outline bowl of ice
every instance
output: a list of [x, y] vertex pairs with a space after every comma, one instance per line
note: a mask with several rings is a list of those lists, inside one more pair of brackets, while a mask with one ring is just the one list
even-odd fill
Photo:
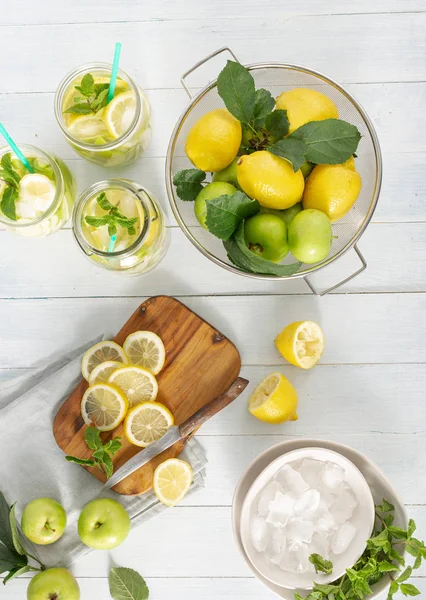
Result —
[[[315, 582], [323, 584], [330, 583], [343, 575], [346, 569], [352, 567], [362, 554], [373, 529], [375, 516], [373, 497], [369, 485], [360, 470], [347, 458], [338, 452], [322, 447], [306, 447], [287, 452], [270, 463], [256, 478], [249, 489], [242, 504], [240, 523], [241, 540], [246, 554], [255, 569], [265, 578], [274, 584], [291, 590], [312, 588]], [[317, 554], [333, 563], [332, 574], [316, 573], [314, 565], [309, 559], [312, 554]]]

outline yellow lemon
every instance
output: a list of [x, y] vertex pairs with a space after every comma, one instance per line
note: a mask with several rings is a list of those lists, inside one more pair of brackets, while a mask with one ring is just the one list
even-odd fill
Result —
[[354, 159], [351, 157], [348, 161], [342, 164], [334, 165], [317, 165], [313, 170], [307, 180], [303, 197], [303, 207], [316, 209], [325, 213], [329, 218], [331, 222], [335, 222], [345, 216], [355, 203], [359, 195], [362, 185], [362, 181], [361, 177], [355, 168]]
[[338, 118], [338, 109], [332, 100], [325, 95], [313, 89], [303, 88], [295, 88], [289, 91], [283, 92], [277, 99], [276, 104], [276, 108], [282, 110], [286, 110], [290, 125], [289, 134], [303, 125], [311, 121], [317, 121], [332, 118]]
[[304, 188], [304, 178], [301, 171], [294, 172], [292, 163], [267, 151], [258, 151], [251, 154], [240, 157], [237, 163], [237, 170], [238, 182], [243, 191], [249, 196], [257, 200], [264, 207], [281, 210], [293, 206], [301, 200]]
[[292, 323], [285, 327], [275, 340], [275, 345], [283, 357], [290, 363], [304, 369], [310, 369], [317, 363], [321, 356], [324, 349], [324, 338], [323, 333], [319, 325], [312, 321], [299, 321]]
[[216, 109], [205, 114], [193, 125], [187, 137], [185, 147], [186, 154], [194, 165], [198, 168], [204, 171], [216, 172], [220, 171], [229, 165], [235, 158], [241, 145], [242, 131], [240, 122], [236, 119], [225, 109]]
[[248, 407], [250, 413], [261, 421], [273, 424], [280, 423], [290, 420], [298, 420], [297, 411], [298, 398], [296, 391], [290, 382], [280, 373], [274, 372], [263, 379], [251, 396], [249, 400]]
[[159, 501], [168, 506], [174, 506], [184, 498], [190, 487], [193, 479], [193, 474], [191, 466], [187, 462], [174, 458], [165, 461], [158, 466], [154, 472], [153, 487], [155, 493]]

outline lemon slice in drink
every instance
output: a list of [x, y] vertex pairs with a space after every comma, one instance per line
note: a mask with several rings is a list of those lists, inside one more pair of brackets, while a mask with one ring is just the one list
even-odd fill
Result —
[[28, 207], [29, 210], [34, 212], [36, 217], [44, 213], [51, 205], [55, 197], [56, 191], [56, 187], [53, 181], [46, 176], [38, 173], [32, 173], [24, 176], [19, 183], [19, 200], [17, 203], [17, 212], [23, 213], [22, 217], [25, 217], [24, 207]]
[[92, 425], [101, 431], [110, 431], [117, 427], [123, 420], [128, 409], [128, 401], [122, 391], [115, 387], [104, 383], [98, 383], [88, 388], [84, 394], [81, 403], [81, 414], [86, 425]]
[[278, 372], [267, 375], [257, 387], [249, 399], [248, 407], [251, 414], [260, 420], [269, 423], [281, 423], [290, 420], [290, 421], [297, 420], [297, 409], [298, 399], [296, 391], [288, 379]]
[[85, 143], [100, 145], [107, 143], [108, 139], [110, 139], [110, 135], [108, 130], [102, 117], [103, 109], [95, 114], [91, 115], [82, 115], [72, 121], [68, 128], [69, 134], [76, 139]]
[[153, 487], [156, 495], [159, 501], [168, 506], [174, 506], [184, 498], [190, 487], [193, 479], [193, 472], [191, 467], [187, 462], [174, 458], [165, 461], [158, 466], [154, 472]]
[[105, 107], [103, 116], [105, 123], [110, 135], [115, 139], [121, 137], [130, 128], [136, 112], [136, 99], [133, 91], [129, 91], [114, 97], [110, 103]]
[[135, 406], [129, 410], [124, 422], [124, 433], [130, 443], [140, 447], [145, 447], [161, 438], [174, 424], [174, 419], [172, 414], [166, 406], [156, 402], [144, 402]]
[[324, 349], [324, 338], [323, 333], [319, 325], [312, 321], [299, 321], [290, 324], [276, 337], [275, 344], [282, 356], [289, 362], [294, 365], [304, 369], [310, 369], [317, 363], [321, 356]]
[[123, 344], [123, 348], [131, 363], [145, 368], [155, 375], [159, 373], [164, 366], [165, 358], [165, 347], [160, 337], [154, 333], [149, 331], [138, 331], [129, 335]]
[[128, 399], [130, 408], [139, 403], [149, 401], [155, 401], [158, 393], [158, 384], [154, 375], [149, 370], [133, 365], [131, 366], [123, 366], [119, 369], [114, 371], [108, 379], [108, 383], [112, 384], [118, 387], [124, 392]]
[[96, 383], [107, 382], [112, 373], [124, 365], [122, 362], [116, 361], [110, 360], [112, 361], [106, 361], [99, 364], [91, 371], [89, 378], [89, 385], [93, 385]]
[[128, 363], [128, 359], [122, 347], [112, 341], [101, 341], [92, 347], [83, 355], [81, 369], [83, 377], [88, 381], [91, 373], [96, 366], [106, 361], [116, 361], [122, 363]]

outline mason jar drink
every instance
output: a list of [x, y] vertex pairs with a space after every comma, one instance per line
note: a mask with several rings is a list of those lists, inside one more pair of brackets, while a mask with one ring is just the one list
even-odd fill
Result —
[[80, 155], [90, 161], [106, 167], [113, 167], [128, 164], [137, 159], [147, 146], [151, 137], [150, 106], [144, 93], [127, 74], [118, 69], [114, 98], [108, 103], [107, 98], [112, 66], [101, 62], [82, 66], [67, 75], [59, 85], [55, 98], [55, 116], [66, 139]]
[[59, 159], [53, 155], [30, 145], [20, 144], [19, 147], [31, 166], [33, 172], [28, 171], [9, 147], [0, 148], [0, 221], [6, 229], [22, 236], [31, 237], [42, 237], [48, 235], [61, 228], [70, 217], [75, 198], [75, 187], [74, 180], [67, 166]]
[[73, 213], [73, 230], [76, 241], [89, 260], [100, 267], [130, 275], [143, 274], [155, 267], [163, 258], [167, 249], [167, 238], [163, 214], [158, 202], [152, 194], [142, 186], [134, 182], [122, 179], [108, 179], [94, 184], [85, 190], [76, 201]]

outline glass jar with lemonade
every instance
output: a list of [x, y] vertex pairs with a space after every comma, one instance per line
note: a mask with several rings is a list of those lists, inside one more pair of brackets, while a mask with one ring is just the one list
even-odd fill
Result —
[[67, 75], [59, 85], [55, 98], [55, 117], [65, 137], [72, 147], [83, 157], [90, 161], [105, 167], [113, 167], [128, 164], [136, 160], [145, 149], [151, 139], [150, 107], [145, 94], [127, 74], [119, 69], [116, 81], [114, 96], [109, 103], [107, 99], [112, 67], [103, 63], [96, 63], [80, 67]]
[[148, 272], [160, 262], [166, 253], [168, 239], [161, 207], [151, 192], [134, 182], [122, 179], [108, 179], [94, 184], [85, 190], [77, 200], [73, 213], [73, 230], [76, 241], [89, 260], [100, 267], [130, 275], [138, 275]]
[[31, 237], [41, 237], [49, 235], [62, 227], [70, 217], [75, 198], [75, 186], [73, 177], [67, 166], [59, 159], [53, 155], [30, 145], [20, 144], [19, 147], [28, 161], [31, 170], [27, 169], [20, 161], [9, 147], [0, 148], [0, 221], [6, 229], [22, 236]]

